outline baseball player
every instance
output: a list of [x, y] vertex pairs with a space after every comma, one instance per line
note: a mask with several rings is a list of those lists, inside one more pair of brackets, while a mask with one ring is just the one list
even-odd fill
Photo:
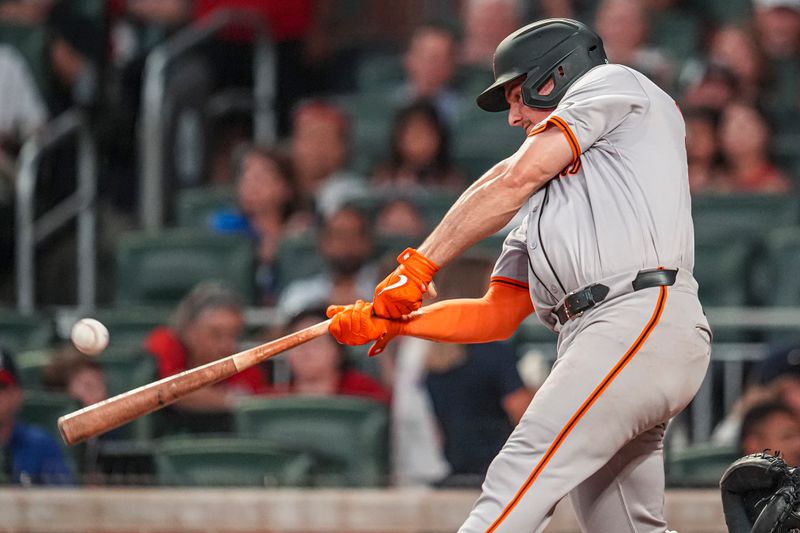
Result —
[[[476, 99], [479, 106], [488, 111], [508, 110], [508, 124], [524, 128], [528, 136], [518, 151], [489, 170], [462, 195], [423, 244], [400, 254], [398, 268], [376, 288], [374, 302], [329, 308], [330, 331], [341, 343], [360, 344], [377, 340], [370, 353], [379, 353], [394, 335], [411, 335], [444, 342], [470, 343], [507, 338], [531, 312], [559, 335], [557, 361], [513, 433], [489, 468], [480, 497], [459, 532], [540, 532], [545, 528], [556, 504], [569, 494], [583, 531], [603, 533], [665, 533], [662, 441], [666, 422], [689, 403], [702, 382], [709, 361], [711, 333], [699, 301], [693, 275], [693, 236], [682, 116], [673, 100], [643, 75], [632, 69], [608, 63], [600, 38], [581, 23], [567, 19], [548, 19], [521, 28], [500, 42], [494, 57], [495, 82]], [[527, 214], [521, 225], [508, 235], [486, 293], [482, 299], [444, 301], [421, 308], [421, 300], [439, 267], [476, 242], [502, 228], [521, 208]]]

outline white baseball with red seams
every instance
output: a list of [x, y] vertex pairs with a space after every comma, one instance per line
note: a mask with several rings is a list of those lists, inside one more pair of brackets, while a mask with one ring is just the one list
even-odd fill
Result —
[[71, 338], [72, 342], [77, 349], [83, 353], [89, 355], [95, 355], [101, 352], [107, 347], [109, 340], [109, 333], [106, 327], [100, 321], [90, 318], [85, 318], [76, 322], [71, 331]]

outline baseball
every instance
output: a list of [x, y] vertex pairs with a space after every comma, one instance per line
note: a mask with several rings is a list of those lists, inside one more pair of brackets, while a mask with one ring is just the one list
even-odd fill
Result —
[[71, 331], [71, 339], [75, 347], [84, 354], [91, 355], [96, 355], [105, 349], [109, 341], [109, 333], [106, 327], [100, 322], [94, 319], [89, 318], [85, 318], [76, 322]]

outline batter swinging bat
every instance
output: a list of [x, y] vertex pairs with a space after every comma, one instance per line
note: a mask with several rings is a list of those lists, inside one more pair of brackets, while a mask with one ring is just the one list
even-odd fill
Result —
[[327, 332], [330, 319], [278, 339], [207, 364], [180, 373], [105, 400], [59, 418], [58, 425], [63, 439], [67, 444], [72, 445], [125, 424], [139, 417], [164, 407], [201, 388], [218, 382], [280, 353], [323, 335]]

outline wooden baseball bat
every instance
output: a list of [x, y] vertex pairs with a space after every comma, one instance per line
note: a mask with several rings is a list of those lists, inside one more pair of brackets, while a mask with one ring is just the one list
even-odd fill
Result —
[[208, 385], [216, 383], [280, 353], [323, 335], [327, 332], [330, 319], [278, 339], [160, 380], [102, 401], [59, 418], [58, 426], [64, 441], [69, 445], [73, 445], [132, 421], [137, 418], [169, 405], [190, 393]]

